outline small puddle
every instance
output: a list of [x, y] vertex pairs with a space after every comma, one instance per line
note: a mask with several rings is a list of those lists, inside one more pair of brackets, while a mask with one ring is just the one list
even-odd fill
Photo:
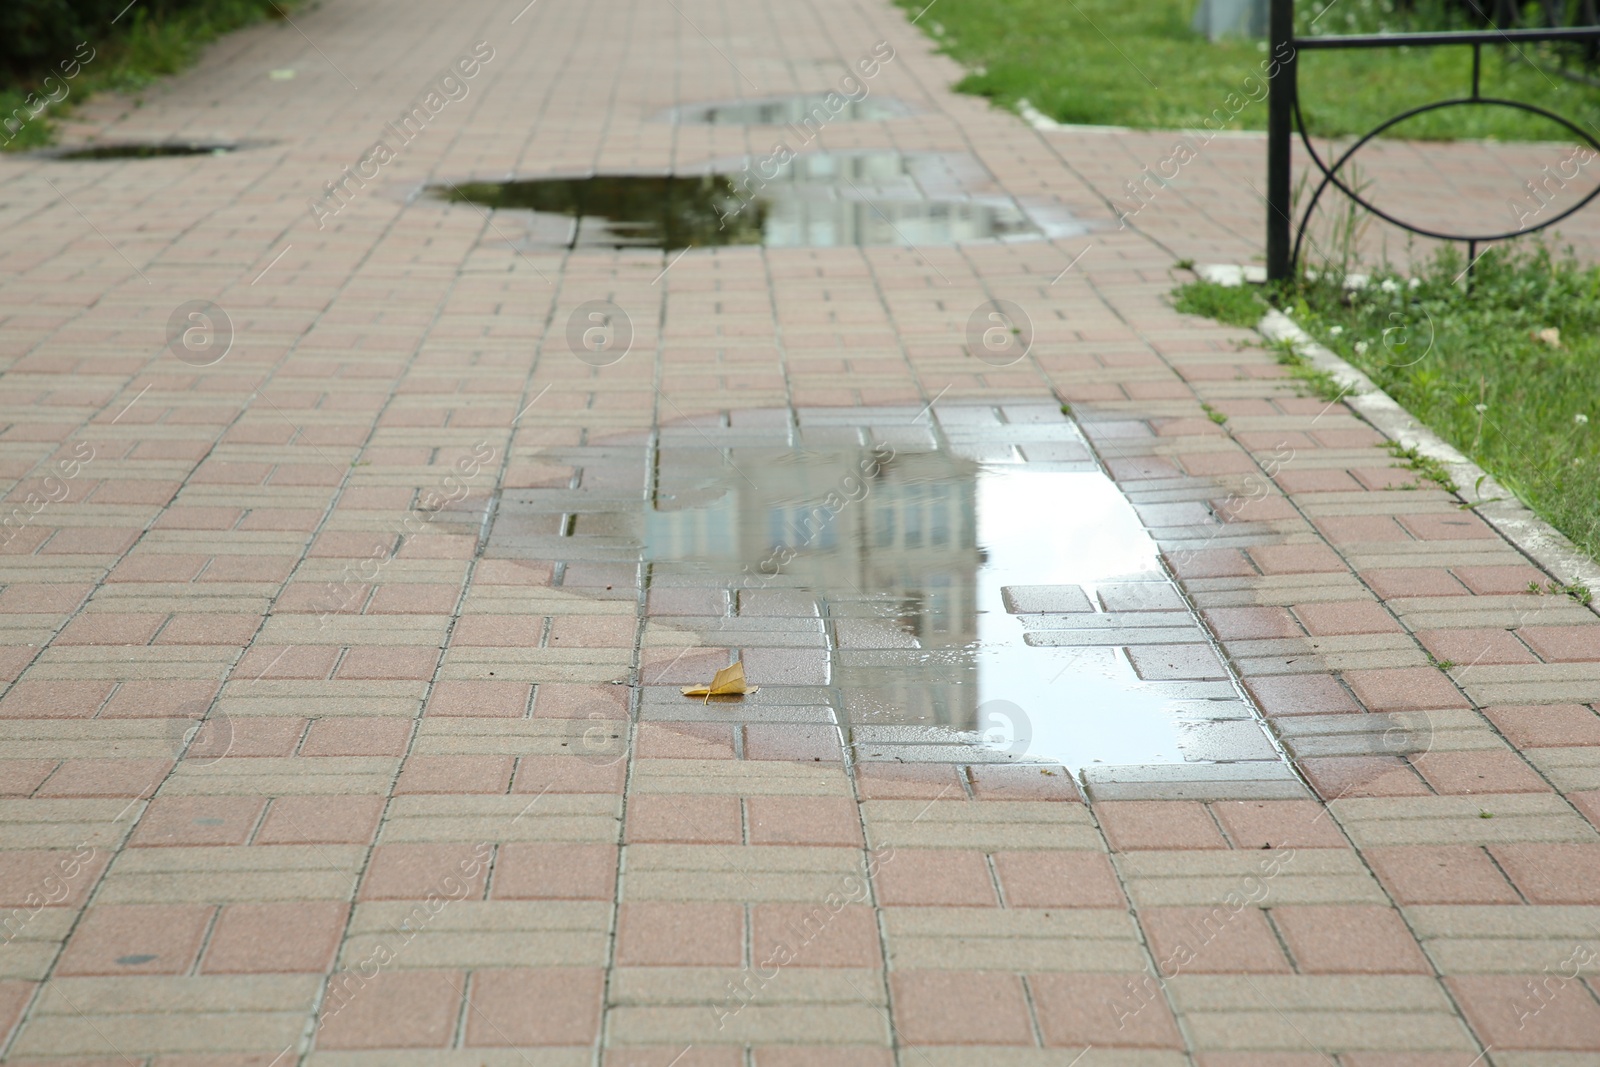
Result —
[[834, 122], [879, 121], [911, 116], [914, 112], [906, 103], [892, 98], [872, 96], [859, 100], [849, 100], [837, 94], [817, 93], [792, 96], [741, 100], [682, 106], [669, 110], [663, 117], [668, 121], [681, 125], [794, 125], [806, 130], [815, 130]]
[[71, 161], [89, 161], [191, 156], [217, 156], [229, 154], [240, 146], [234, 144], [180, 143], [163, 142], [159, 143], [126, 143], [95, 145], [52, 153], [52, 158]]
[[1042, 226], [1007, 195], [971, 192], [994, 182], [971, 157], [937, 153], [849, 152], [803, 153], [783, 163], [762, 163], [745, 172], [745, 161], [726, 164], [705, 175], [608, 175], [430, 186], [428, 192], [437, 199], [530, 214], [523, 243], [531, 247], [683, 248], [757, 244], [775, 247], [895, 246], [940, 244], [1041, 234], [1057, 236], [1084, 230], [1080, 224], [1058, 218]]

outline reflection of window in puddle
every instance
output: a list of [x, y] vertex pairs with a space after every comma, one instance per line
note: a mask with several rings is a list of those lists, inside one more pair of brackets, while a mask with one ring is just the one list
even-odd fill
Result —
[[[681, 568], [747, 588], [799, 588], [817, 596], [832, 634], [829, 665], [857, 746], [868, 758], [892, 750], [912, 759], [988, 731], [990, 718], [1027, 733], [1027, 755], [1071, 764], [1174, 762], [1198, 758], [1277, 758], [1221, 666], [1195, 669], [1193, 677], [1142, 678], [1127, 650], [1145, 641], [1180, 644], [1197, 663], [1212, 655], [1205, 633], [1157, 564], [1156, 547], [1117, 486], [1095, 471], [1030, 470], [1028, 464], [986, 467], [940, 452], [900, 453], [876, 463], [872, 454], [736, 451], [737, 473], [706, 479], [700, 454], [662, 452], [662, 493], [646, 518], [646, 554], [661, 575]], [[1243, 721], [1256, 733], [1220, 746], [1200, 735], [1211, 718]]]

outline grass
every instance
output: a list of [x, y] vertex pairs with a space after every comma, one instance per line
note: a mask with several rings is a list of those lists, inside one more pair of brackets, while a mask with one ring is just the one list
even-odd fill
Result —
[[[0, 125], [0, 150], [20, 151], [44, 147], [54, 142], [54, 120], [69, 114], [74, 106], [96, 91], [137, 92], [160, 78], [180, 72], [196, 61], [206, 45], [225, 33], [267, 19], [284, 19], [284, 13], [302, 5], [306, 0], [214, 0], [204, 8], [176, 11], [156, 21], [139, 6], [106, 38], [87, 41], [94, 57], [83, 63], [80, 58], [78, 74], [69, 80], [44, 81], [49, 71], [19, 76], [9, 83], [0, 85], [0, 119], [30, 116], [15, 131]], [[61, 98], [40, 109], [47, 95]], [[73, 55], [63, 55], [61, 61], [73, 60]]]
[[[1267, 43], [1235, 39], [1212, 44], [1190, 29], [1194, 0], [941, 0], [916, 23], [971, 72], [955, 87], [1012, 108], [1023, 97], [1058, 122], [1172, 129], [1265, 129], [1265, 87], [1260, 78]], [[1302, 107], [1313, 133], [1332, 136], [1361, 133], [1411, 105], [1468, 94], [1472, 50], [1454, 47], [1302, 52], [1299, 57]], [[1600, 91], [1557, 76], [1554, 52], [1525, 48], [1484, 50], [1483, 92], [1539, 104], [1600, 131]], [[1425, 139], [1571, 140], [1573, 134], [1550, 122], [1502, 107], [1453, 108], [1407, 121], [1391, 131], [1394, 136]], [[1300, 32], [1352, 32], [1401, 27], [1378, 0], [1336, 0], [1312, 28], [1318, 4], [1300, 3]], [[926, 0], [897, 0], [912, 16], [926, 8]]]
[[[1469, 286], [1464, 257], [1455, 247], [1444, 248], [1409, 281], [1388, 269], [1375, 270], [1366, 286], [1353, 290], [1331, 274], [1274, 297], [1313, 336], [1366, 373], [1408, 411], [1475, 462], [1591, 556], [1600, 559], [1600, 353], [1600, 266], [1585, 266], [1535, 245], [1493, 247], [1475, 263]], [[1244, 299], [1216, 294], [1212, 285], [1196, 282], [1175, 293], [1175, 305], [1239, 325]], [[1451, 488], [1442, 466], [1400, 449], [1395, 457], [1427, 478]]]

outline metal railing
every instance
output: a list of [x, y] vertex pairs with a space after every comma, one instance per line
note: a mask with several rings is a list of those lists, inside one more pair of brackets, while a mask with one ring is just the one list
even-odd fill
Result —
[[[1467, 243], [1469, 264], [1476, 259], [1477, 245], [1532, 234], [1566, 218], [1600, 195], [1600, 185], [1569, 207], [1533, 225], [1501, 232], [1445, 233], [1404, 221], [1370, 202], [1339, 173], [1368, 142], [1399, 123], [1425, 113], [1460, 106], [1504, 106], [1543, 117], [1566, 128], [1600, 154], [1600, 140], [1569, 119], [1533, 104], [1481, 94], [1482, 49], [1486, 45], [1516, 45], [1549, 42], [1600, 43], [1600, 25], [1588, 26], [1334, 36], [1296, 37], [1294, 31], [1294, 0], [1271, 0], [1269, 24], [1270, 54], [1281, 62], [1276, 76], [1269, 80], [1267, 206], [1267, 279], [1284, 280], [1294, 277], [1309, 222], [1320, 198], [1330, 185], [1377, 217], [1405, 230], [1426, 237]], [[1470, 95], [1437, 101], [1408, 109], [1380, 123], [1327, 163], [1313, 145], [1298, 99], [1298, 57], [1299, 51], [1404, 47], [1465, 46], [1473, 49]], [[1291, 138], [1296, 128], [1309, 156], [1322, 175], [1297, 222], [1293, 217]]]

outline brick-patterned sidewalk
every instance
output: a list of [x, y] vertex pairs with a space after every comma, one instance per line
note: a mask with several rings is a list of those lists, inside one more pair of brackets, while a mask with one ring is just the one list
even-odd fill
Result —
[[[1164, 135], [1037, 131], [944, 88], [958, 73], [885, 3], [328, 3], [224, 41], [195, 72], [128, 101], [92, 100], [69, 135], [259, 141], [228, 156], [93, 163], [1, 158], [0, 457], [13, 509], [0, 562], [6, 689], [0, 700], [0, 1020], [7, 1064], [335, 1065], [1179, 1065], [1202, 1067], [1579, 1067], [1600, 1054], [1600, 1005], [1590, 984], [1600, 941], [1600, 619], [1568, 598], [1527, 592], [1546, 576], [1456, 500], [1394, 467], [1380, 437], [1342, 406], [1301, 397], [1247, 333], [1175, 315], [1166, 302], [1173, 256], [1240, 261], [1255, 253], [1258, 142], [1224, 138], [1120, 231], [1105, 201], [1165, 154]], [[684, 581], [668, 585], [640, 561], [637, 521], [667, 439], [731, 448], [778, 425], [876, 435], [886, 420], [952, 426], [1004, 449], [1061, 420], [1057, 397], [1133, 504], [1290, 761], [1282, 778], [1089, 788], [1019, 768], [849, 759], [827, 702], [832, 638], [807, 606]], [[478, 210], [413, 197], [423, 183], [535, 173], [680, 169], [769, 151], [773, 130], [657, 122], [669, 105], [828, 89], [882, 40], [894, 47], [871, 90], [911, 105], [910, 117], [829, 126], [825, 146], [975, 154], [1009, 194], [1065, 207], [1099, 227], [1079, 238], [937, 247], [559, 253], [517, 248]], [[483, 41], [468, 88], [320, 227], [309, 207], [432, 82]], [[1029, 359], [998, 369], [967, 354], [968, 316], [997, 297], [1022, 305], [1037, 331]], [[624, 307], [635, 335], [626, 359], [595, 369], [567, 347], [568, 319], [590, 299]], [[188, 301], [214, 301], [233, 325], [226, 356], [180, 361], [167, 345], [169, 318]], [[725, 662], [738, 633], [759, 697], [706, 709], [675, 692]], [[1553, 146], [1455, 146], [1450, 167], [1493, 153], [1511, 176], [1560, 156]], [[1400, 176], [1421, 150], [1393, 147]]]

